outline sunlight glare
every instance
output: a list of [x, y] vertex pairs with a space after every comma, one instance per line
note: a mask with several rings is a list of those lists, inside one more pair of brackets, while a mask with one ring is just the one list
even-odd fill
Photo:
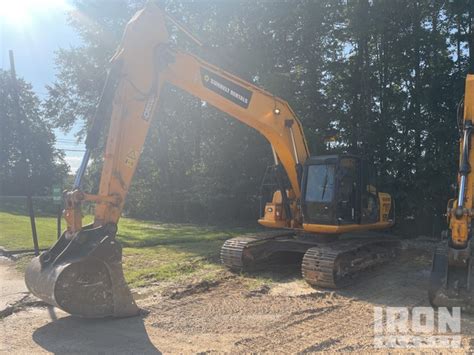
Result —
[[29, 27], [38, 16], [48, 15], [48, 12], [52, 10], [62, 9], [67, 10], [68, 0], [4, 0], [0, 2], [0, 25], [5, 24], [17, 27]]

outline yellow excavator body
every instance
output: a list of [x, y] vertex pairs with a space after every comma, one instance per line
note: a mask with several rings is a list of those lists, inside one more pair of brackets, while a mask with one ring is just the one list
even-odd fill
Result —
[[[368, 165], [360, 157], [345, 155], [310, 157], [301, 123], [287, 102], [256, 86], [170, 44], [166, 24], [167, 19], [180, 26], [155, 4], [150, 3], [131, 19], [127, 25], [120, 45], [110, 62], [110, 69], [96, 113], [86, 141], [86, 153], [76, 176], [73, 189], [64, 194], [65, 208], [63, 214], [68, 226], [54, 246], [31, 261], [26, 270], [26, 283], [31, 292], [50, 304], [80, 317], [133, 316], [139, 312], [123, 276], [121, 246], [116, 239], [117, 227], [151, 122], [161, 101], [161, 90], [165, 84], [170, 84], [186, 91], [261, 133], [271, 144], [274, 159], [275, 189], [270, 200], [265, 202], [259, 224], [278, 230], [263, 234], [228, 240], [221, 249], [222, 262], [231, 269], [244, 268], [252, 260], [263, 259], [277, 252], [295, 251], [306, 255], [303, 261], [303, 274], [309, 283], [338, 288], [365, 267], [373, 265], [394, 255], [384, 247], [397, 245], [380, 240], [344, 244], [340, 249], [327, 250], [316, 244], [317, 234], [336, 235], [346, 232], [376, 230], [392, 226], [394, 222], [393, 205], [390, 195], [377, 191], [373, 179], [367, 175]], [[89, 194], [81, 190], [81, 184], [91, 152], [98, 147], [99, 136], [109, 127], [98, 194]], [[81, 205], [86, 201], [95, 203], [94, 223], [85, 227], [82, 222]], [[329, 264], [318, 270], [319, 257], [324, 257]], [[356, 265], [362, 256], [370, 261]], [[189, 31], [182, 27], [182, 31], [189, 35]]]
[[457, 180], [458, 186], [458, 194], [457, 199], [453, 199], [448, 202], [447, 213], [449, 228], [445, 235], [445, 241], [436, 249], [433, 257], [428, 296], [431, 304], [436, 307], [461, 307], [467, 311], [474, 311], [474, 266], [472, 236], [472, 218], [474, 214], [473, 204], [474, 178], [472, 171], [474, 164], [474, 158], [472, 134], [474, 117], [474, 71], [467, 75], [465, 82], [465, 92], [463, 100], [463, 110], [459, 109], [458, 125], [460, 130], [460, 139], [459, 148], [460, 154]]

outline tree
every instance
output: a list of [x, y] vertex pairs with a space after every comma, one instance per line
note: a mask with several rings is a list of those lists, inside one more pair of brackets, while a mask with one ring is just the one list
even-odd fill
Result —
[[44, 194], [48, 192], [53, 184], [61, 182], [67, 173], [67, 166], [63, 159], [63, 155], [54, 148], [55, 138], [52, 128], [45, 120], [41, 108], [40, 101], [33, 92], [32, 86], [21, 79], [18, 80], [18, 90], [20, 111], [18, 110], [15, 98], [14, 89], [10, 72], [0, 70], [0, 124], [2, 128], [0, 132], [0, 195], [26, 195], [28, 188], [32, 194]]
[[[379, 172], [381, 189], [392, 193], [397, 201], [397, 213], [402, 225], [415, 216], [420, 231], [431, 231], [431, 221], [441, 216], [450, 193], [449, 187], [456, 174], [457, 145], [456, 106], [462, 94], [471, 39], [472, 1], [346, 0], [312, 0], [268, 2], [264, 0], [229, 2], [216, 0], [196, 1], [167, 0], [159, 2], [170, 14], [190, 27], [191, 31], [207, 41], [203, 48], [198, 48], [179, 33], [173, 32], [179, 45], [211, 62], [260, 86], [288, 101], [302, 121], [312, 154], [343, 152], [357, 153], [372, 163]], [[255, 132], [180, 90], [169, 86], [164, 92], [163, 104], [153, 122], [125, 210], [134, 215], [184, 220], [244, 220], [256, 215], [259, 178], [272, 159], [268, 144]], [[112, 13], [108, 4], [89, 0], [77, 0], [77, 7], [89, 21], [83, 22], [73, 18], [71, 24], [81, 36], [84, 44], [79, 47], [60, 51], [57, 58], [59, 74], [55, 83], [49, 88], [48, 115], [55, 126], [66, 129], [79, 119], [86, 123], [92, 115], [103, 81], [107, 61], [118, 42], [124, 25], [133, 12], [143, 5], [143, 1], [120, 0]], [[101, 159], [97, 155], [93, 175], [96, 183]], [[324, 143], [327, 136], [336, 137], [331, 145]]]

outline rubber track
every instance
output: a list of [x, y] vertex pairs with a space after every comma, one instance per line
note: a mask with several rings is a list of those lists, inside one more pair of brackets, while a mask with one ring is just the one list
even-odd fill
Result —
[[232, 270], [241, 271], [252, 266], [252, 261], [259, 261], [250, 259], [251, 257], [249, 252], [249, 258], [245, 259], [244, 255], [246, 248], [260, 244], [265, 242], [265, 241], [283, 236], [287, 236], [293, 234], [293, 233], [286, 230], [279, 230], [277, 231], [263, 232], [231, 238], [225, 242], [221, 248], [220, 255], [221, 262], [227, 267]]
[[[368, 268], [377, 265], [387, 262], [395, 257], [397, 248], [401, 245], [398, 241], [382, 239], [372, 240], [369, 239], [365, 240], [355, 240], [342, 242], [329, 245], [322, 245], [314, 247], [308, 249], [303, 258], [302, 265], [302, 276], [310, 285], [328, 288], [338, 288], [349, 285], [353, 281], [354, 277], [363, 272]], [[349, 270], [342, 278], [337, 272], [338, 264], [344, 257], [349, 258], [345, 261], [356, 260], [360, 262], [361, 258], [366, 258], [367, 267], [363, 268], [354, 272]], [[372, 246], [383, 251], [376, 254], [370, 252]]]

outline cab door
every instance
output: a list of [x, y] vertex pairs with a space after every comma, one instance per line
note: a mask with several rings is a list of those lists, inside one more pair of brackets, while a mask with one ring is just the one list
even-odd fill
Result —
[[336, 206], [335, 201], [337, 166], [337, 158], [333, 157], [327, 158], [321, 157], [306, 165], [304, 170], [303, 181], [302, 207], [304, 222], [307, 223], [333, 225], [337, 224], [336, 215]]
[[374, 170], [369, 167], [369, 165], [366, 161], [362, 161], [362, 171], [361, 176], [362, 180], [361, 187], [361, 224], [370, 224], [378, 222], [379, 218], [379, 207], [378, 192], [376, 186], [376, 175]]
[[360, 224], [361, 206], [361, 162], [360, 158], [348, 156], [350, 157], [341, 157], [339, 161], [337, 185], [336, 211], [338, 224]]

